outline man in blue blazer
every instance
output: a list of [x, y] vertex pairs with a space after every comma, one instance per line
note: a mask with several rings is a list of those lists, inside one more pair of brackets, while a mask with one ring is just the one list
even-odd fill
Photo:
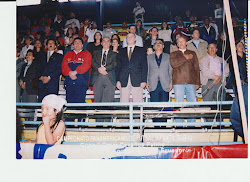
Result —
[[146, 53], [145, 49], [140, 47], [135, 46], [136, 39], [135, 34], [131, 33], [129, 33], [126, 38], [128, 46], [125, 48], [121, 49], [118, 54], [117, 62], [116, 75], [116, 81], [117, 81], [116, 85], [117, 87], [120, 91], [120, 102], [129, 102], [130, 94], [131, 94], [134, 102], [142, 102], [143, 100], [143, 88], [146, 86], [148, 69]]
[[59, 80], [61, 73], [61, 65], [63, 57], [62, 55], [55, 52], [56, 44], [55, 45], [55, 40], [51, 39], [50, 38], [47, 42], [48, 51], [47, 52], [46, 57], [42, 57], [44, 58], [40, 60], [42, 61], [36, 65], [38, 65], [37, 70], [39, 79], [38, 90], [38, 101], [41, 102], [43, 98], [47, 95], [52, 94], [58, 94], [59, 88]]

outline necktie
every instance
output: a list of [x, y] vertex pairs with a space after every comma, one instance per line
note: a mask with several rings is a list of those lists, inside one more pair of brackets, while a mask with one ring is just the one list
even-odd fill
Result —
[[104, 51], [102, 62], [102, 65], [105, 66], [106, 66], [106, 57], [107, 59], [106, 51]]
[[48, 53], [47, 62], [49, 62], [50, 56], [51, 58], [50, 52], [49, 50]]
[[128, 57], [130, 62], [130, 60], [132, 55], [132, 47], [130, 47], [129, 53]]

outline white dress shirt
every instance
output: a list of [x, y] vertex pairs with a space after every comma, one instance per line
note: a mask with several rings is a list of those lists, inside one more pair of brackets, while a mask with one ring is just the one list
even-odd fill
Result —
[[132, 47], [132, 54], [135, 47], [135, 45], [132, 46], [127, 46], [127, 53], [129, 56], [130, 47]]

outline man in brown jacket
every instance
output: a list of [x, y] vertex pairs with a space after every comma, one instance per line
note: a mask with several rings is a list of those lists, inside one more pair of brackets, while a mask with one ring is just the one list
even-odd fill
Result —
[[[186, 94], [187, 103], [188, 102], [195, 102], [196, 100], [196, 91], [200, 86], [200, 75], [198, 59], [196, 53], [192, 51], [186, 49], [187, 43], [185, 38], [181, 37], [177, 39], [177, 45], [179, 49], [179, 50], [171, 53], [170, 56], [170, 63], [173, 69], [172, 72], [172, 81], [174, 89], [175, 97], [175, 101], [178, 102], [184, 102], [184, 94]], [[196, 121], [194, 119], [188, 119], [188, 122]], [[183, 122], [184, 120], [183, 119], [179, 120], [178, 118], [177, 122]]]

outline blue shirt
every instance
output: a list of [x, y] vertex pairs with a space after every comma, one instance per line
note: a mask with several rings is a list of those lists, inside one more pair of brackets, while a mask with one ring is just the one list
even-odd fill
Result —
[[155, 53], [155, 57], [158, 67], [160, 67], [161, 62], [162, 58], [162, 52], [159, 57], [159, 59]]

